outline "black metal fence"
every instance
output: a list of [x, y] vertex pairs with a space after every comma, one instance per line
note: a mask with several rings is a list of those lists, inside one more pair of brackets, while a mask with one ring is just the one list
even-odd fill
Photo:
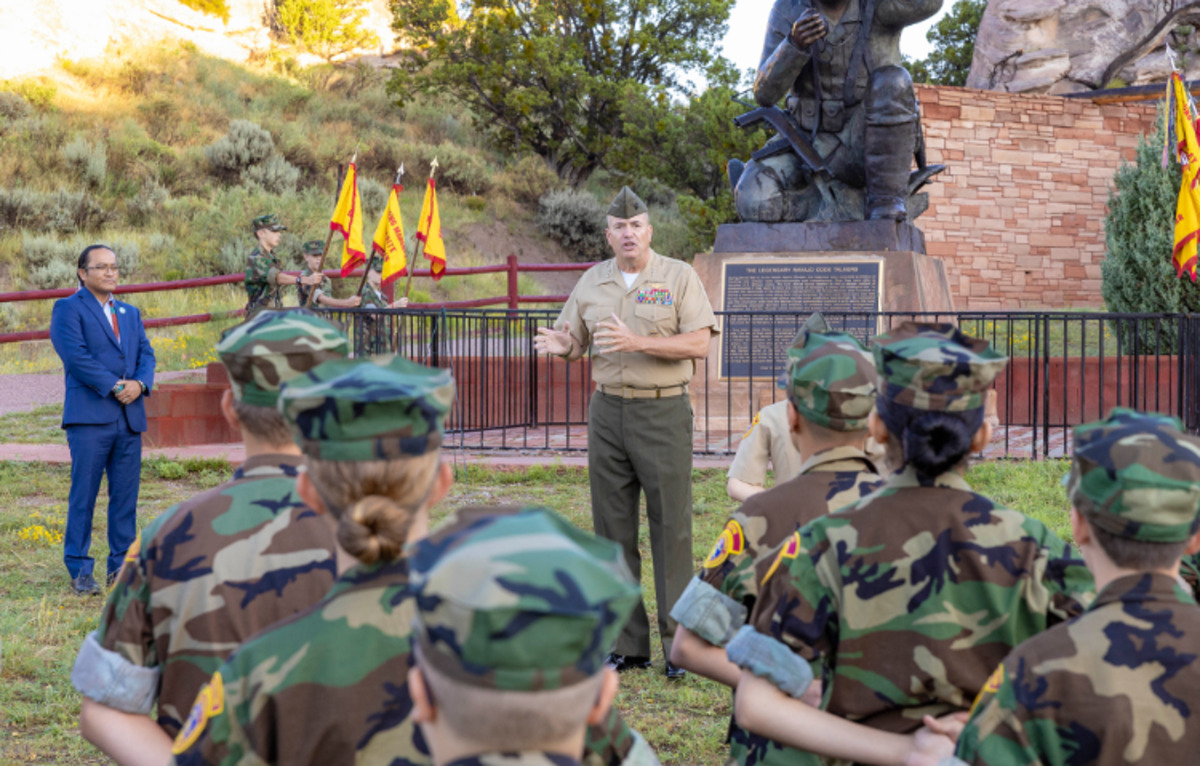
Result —
[[[996, 427], [986, 457], [1038, 458], [1069, 455], [1071, 427], [1103, 417], [1116, 405], [1180, 416], [1191, 431], [1200, 433], [1200, 315], [1136, 314], [1025, 311], [940, 314], [825, 312], [829, 323], [864, 340], [907, 319], [956, 323], [968, 335], [985, 339], [1011, 360], [994, 384], [989, 412]], [[587, 405], [591, 394], [590, 359], [571, 365], [535, 354], [532, 343], [538, 328], [553, 323], [557, 309], [420, 311], [355, 309], [329, 312], [348, 327], [358, 354], [394, 351], [426, 364], [453, 370], [459, 393], [449, 424], [449, 444], [466, 449], [586, 450]], [[699, 363], [689, 391], [695, 412], [695, 449], [698, 454], [733, 453], [758, 409], [783, 397], [776, 384], [784, 352], [807, 316], [799, 313], [719, 312], [722, 329], [714, 352]]]

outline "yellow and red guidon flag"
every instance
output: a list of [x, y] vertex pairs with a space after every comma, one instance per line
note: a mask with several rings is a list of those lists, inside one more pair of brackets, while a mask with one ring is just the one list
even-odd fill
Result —
[[366, 251], [363, 239], [363, 231], [361, 199], [357, 187], [357, 167], [352, 161], [344, 180], [330, 225], [331, 229], [342, 234], [344, 238], [343, 254], [341, 264], [341, 274], [344, 278], [351, 273], [355, 266], [366, 262]]
[[1179, 73], [1173, 72], [1168, 84], [1168, 98], [1166, 139], [1167, 145], [1164, 152], [1164, 166], [1173, 141], [1175, 158], [1183, 165], [1182, 181], [1175, 219], [1173, 261], [1179, 277], [1189, 275], [1194, 283], [1197, 279], [1197, 246], [1200, 241], [1200, 191], [1197, 187], [1200, 173], [1200, 142], [1197, 138], [1195, 107]]
[[373, 252], [383, 257], [382, 280], [384, 285], [389, 284], [398, 277], [406, 274], [405, 236], [398, 199], [398, 194], [404, 189], [400, 184], [393, 184], [387, 203], [374, 235], [372, 246]]
[[418, 226], [417, 238], [424, 243], [424, 255], [431, 263], [432, 278], [436, 281], [442, 277], [445, 270], [446, 257], [444, 242], [442, 238], [440, 219], [437, 202], [435, 180], [430, 176]]

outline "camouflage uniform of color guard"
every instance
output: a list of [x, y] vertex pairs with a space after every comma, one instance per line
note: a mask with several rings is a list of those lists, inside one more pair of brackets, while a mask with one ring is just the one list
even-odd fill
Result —
[[[315, 290], [312, 301], [312, 305], [316, 305], [318, 298], [323, 294], [328, 294], [331, 288], [332, 279], [323, 275], [321, 283], [315, 287], [306, 285], [301, 281], [296, 284], [299, 300], [299, 305], [303, 307], [309, 306], [309, 293]], [[324, 243], [319, 240], [309, 240], [302, 245], [302, 256], [321, 254], [324, 250]], [[314, 275], [314, 271], [306, 264], [300, 271], [300, 280]]]
[[[356, 335], [355, 350], [356, 355], [387, 353], [388, 349], [387, 321], [385, 318], [366, 315], [360, 317], [361, 325]], [[362, 301], [359, 308], [366, 309], [387, 309], [391, 306], [381, 291], [375, 289], [368, 281], [363, 283], [363, 288], [360, 294]], [[379, 255], [373, 255], [368, 268], [378, 272], [382, 270], [383, 260]]]
[[[457, 684], [482, 690], [527, 693], [558, 689], [591, 679], [604, 670], [607, 652], [640, 597], [640, 589], [630, 574], [619, 545], [584, 532], [551, 510], [529, 509], [462, 509], [430, 538], [418, 544], [412, 555], [413, 576], [420, 596], [415, 601], [414, 643], [421, 667]], [[456, 765], [503, 766], [578, 766], [579, 760], [560, 754], [527, 752], [482, 755], [450, 762]], [[640, 740], [638, 762], [658, 763], [644, 742]]]
[[[1078, 615], [1091, 597], [1092, 579], [1079, 558], [1043, 524], [973, 492], [956, 470], [922, 482], [911, 466], [891, 476], [880, 490], [851, 507], [809, 523], [778, 547], [749, 622], [726, 647], [730, 659], [799, 698], [817, 669], [824, 682], [823, 709], [885, 731], [909, 733], [920, 727], [922, 714], [938, 715], [966, 709], [1002, 657], [1015, 645], [1053, 623]], [[983, 341], [967, 337], [951, 326], [905, 324], [876, 340], [875, 359], [880, 378], [880, 407], [889, 402], [927, 411], [965, 411], [983, 407], [983, 393], [1006, 362]]]
[[[336, 542], [330, 526], [299, 500], [294, 483], [303, 462], [297, 455], [266, 454], [249, 457], [228, 482], [173, 507], [145, 528], [130, 551], [102, 613], [100, 627], [84, 642], [71, 677], [75, 685], [88, 698], [125, 712], [148, 714], [157, 702], [157, 724], [172, 737], [178, 732], [200, 688], [238, 644], [268, 626], [318, 601], [334, 583]], [[345, 357], [349, 344], [337, 327], [304, 311], [264, 313], [226, 332], [217, 347], [238, 400], [257, 406], [274, 406], [281, 383], [327, 360]]]
[[[250, 640], [220, 667], [198, 698], [175, 744], [175, 764], [285, 764], [289, 765], [388, 764], [419, 766], [432, 763], [425, 743], [412, 719], [406, 679], [411, 662], [411, 634], [414, 595], [407, 558], [355, 566], [342, 574], [322, 602]], [[441, 447], [445, 421], [454, 396], [454, 383], [448, 372], [431, 369], [392, 355], [323, 365], [283, 390], [280, 405], [306, 455], [323, 460], [360, 461], [416, 456]], [[627, 744], [614, 734], [614, 744]]]
[[[882, 480], [864, 451], [846, 445], [821, 452], [805, 460], [797, 477], [751, 497], [733, 514], [700, 571], [670, 613], [679, 624], [714, 646], [725, 646], [744, 623], [758, 596], [758, 582], [775, 557], [761, 558], [803, 524], [858, 501], [878, 488]], [[780, 382], [793, 406], [806, 421], [837, 431], [864, 431], [875, 400], [875, 369], [872, 359], [859, 342], [848, 334], [832, 332], [820, 314], [813, 314], [787, 351], [787, 367]], [[812, 755], [785, 747], [743, 729], [731, 718], [729, 733], [730, 761], [747, 766], [759, 764], [799, 764], [820, 762]]]
[[[282, 287], [276, 283], [276, 275], [283, 270], [283, 264], [275, 252], [265, 252], [259, 247], [255, 247], [248, 257], [244, 280], [244, 286], [247, 293], [246, 317], [266, 308], [282, 309]], [[286, 227], [280, 224], [276, 215], [270, 214], [257, 217], [252, 222], [251, 229], [254, 234], [260, 229], [268, 228], [274, 231], [285, 231]]]
[[[1004, 659], [976, 701], [972, 717], [959, 739], [958, 756], [969, 763], [1014, 766], [1057, 764], [1110, 766], [1193, 763], [1200, 752], [1200, 609], [1176, 579], [1160, 573], [1143, 572], [1122, 576], [1107, 584], [1081, 618], [1055, 627], [1021, 644]], [[1075, 432], [1076, 449], [1067, 488], [1072, 504], [1092, 525], [1121, 538], [1160, 543], [1183, 543], [1195, 533], [1200, 497], [1200, 440], [1186, 435], [1176, 419], [1117, 409], [1104, 421], [1079, 427]]]

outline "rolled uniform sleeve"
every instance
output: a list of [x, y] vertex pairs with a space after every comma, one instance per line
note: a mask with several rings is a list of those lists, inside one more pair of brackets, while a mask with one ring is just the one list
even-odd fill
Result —
[[78, 655], [71, 675], [72, 683], [81, 694], [103, 705], [128, 713], [149, 714], [158, 698], [161, 673], [154, 637], [150, 606], [150, 589], [139, 537], [128, 553], [117, 582], [106, 602], [98, 629], [88, 635]]
[[791, 0], [777, 0], [771, 12], [753, 90], [756, 102], [761, 106], [773, 106], [786, 96], [810, 59], [809, 53], [796, 48], [788, 39], [792, 26], [799, 17], [798, 4]]
[[771, 681], [783, 691], [794, 697], [800, 697], [814, 678], [814, 667], [823, 667], [825, 655], [832, 649], [831, 633], [836, 633], [837, 619], [832, 597], [820, 579], [812, 558], [806, 553], [813, 540], [797, 531], [791, 535], [770, 554], [761, 555], [759, 564], [771, 563], [759, 587], [759, 593], [747, 626], [743, 627], [727, 648], [728, 658], [739, 666]]
[[877, 7], [875, 15], [875, 20], [882, 25], [893, 28], [913, 25], [932, 17], [941, 9], [946, 0], [882, 0]]

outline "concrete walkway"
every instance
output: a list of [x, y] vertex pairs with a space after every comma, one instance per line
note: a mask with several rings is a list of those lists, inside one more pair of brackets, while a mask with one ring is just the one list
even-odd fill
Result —
[[[453, 464], [469, 463], [505, 470], [518, 470], [536, 466], [559, 465], [586, 469], [587, 463], [586, 452], [566, 453], [519, 451], [505, 452], [497, 451], [483, 453], [469, 450], [445, 449], [446, 459]], [[221, 458], [236, 466], [245, 460], [245, 453], [241, 443], [143, 449], [143, 457], [164, 457], [174, 460], [193, 458]], [[54, 464], [70, 464], [70, 455], [67, 445], [49, 444], [0, 444], [0, 461], [39, 462]], [[697, 456], [693, 462], [695, 469], [726, 469], [731, 461], [731, 456], [721, 457]]]

